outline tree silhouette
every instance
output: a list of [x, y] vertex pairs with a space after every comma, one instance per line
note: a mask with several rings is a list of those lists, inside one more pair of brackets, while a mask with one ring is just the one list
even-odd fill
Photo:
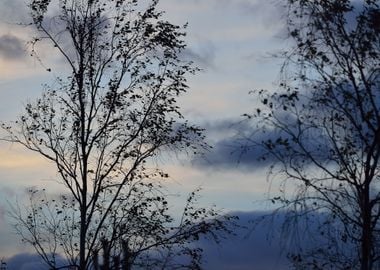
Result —
[[[170, 225], [173, 221], [167, 212], [167, 203], [160, 190], [158, 180], [167, 178], [168, 174], [153, 166], [151, 160], [162, 152], [183, 150], [193, 152], [203, 145], [201, 130], [188, 124], [181, 114], [176, 103], [177, 97], [187, 89], [186, 76], [198, 70], [190, 63], [182, 61], [179, 57], [186, 45], [182, 39], [185, 34], [181, 28], [162, 19], [162, 12], [155, 10], [159, 1], [113, 0], [60, 0], [53, 2], [46, 0], [32, 0], [29, 6], [33, 25], [39, 35], [31, 41], [32, 53], [38, 57], [38, 44], [45, 41], [52, 45], [70, 70], [68, 76], [57, 78], [53, 86], [46, 86], [42, 97], [26, 105], [24, 112], [15, 123], [1, 125], [8, 135], [5, 140], [20, 144], [51, 161], [56, 167], [60, 181], [67, 189], [67, 193], [58, 198], [49, 198], [39, 191], [31, 190], [29, 210], [25, 216], [23, 207], [15, 208], [16, 227], [23, 240], [32, 245], [50, 267], [56, 269], [56, 253], [64, 253], [69, 263], [81, 270], [89, 269], [100, 251], [116, 254], [130, 249], [135, 256], [148, 256], [156, 252], [151, 258], [159, 259], [158, 254], [179, 249], [194, 257], [194, 265], [199, 263], [199, 250], [188, 248], [185, 244], [215, 229], [224, 229], [214, 210], [196, 209], [192, 204], [195, 194], [191, 195], [182, 220], [178, 226]], [[57, 3], [57, 12], [49, 6]]]
[[6, 270], [7, 268], [7, 264], [6, 263], [2, 258], [0, 261], [0, 270]]
[[301, 220], [312, 223], [313, 233], [318, 234], [319, 244], [317, 248], [305, 247], [297, 254], [292, 255], [295, 265], [301, 269], [378, 269], [380, 252], [378, 241], [379, 237], [380, 197], [379, 189], [380, 171], [379, 161], [380, 153], [380, 75], [379, 70], [380, 42], [379, 27], [380, 2], [371, 0], [355, 1], [344, 0], [334, 1], [326, 0], [314, 1], [288, 0], [287, 5], [288, 14], [287, 18], [289, 34], [294, 46], [287, 54], [279, 90], [273, 94], [264, 90], [254, 92], [262, 102], [252, 114], [245, 115], [250, 119], [256, 119], [257, 137], [248, 137], [248, 147], [254, 147], [266, 153], [260, 157], [267, 162], [272, 163], [271, 175], [284, 181], [281, 196], [274, 198], [274, 202], [281, 202], [288, 212], [291, 221]]
[[[135, 192], [121, 197], [113, 207], [110, 214], [99, 229], [99, 221], [101, 215], [95, 214], [96, 220], [88, 226], [88, 239], [96, 242], [90, 249], [88, 245], [89, 266], [99, 270], [105, 267], [110, 270], [127, 269], [189, 269], [201, 269], [202, 257], [202, 251], [194, 243], [202, 238], [218, 242], [227, 234], [233, 233], [234, 217], [222, 215], [214, 208], [200, 208], [196, 206], [199, 189], [189, 194], [180, 220], [175, 221], [169, 212], [168, 203], [163, 195], [159, 186], [154, 182], [140, 183], [135, 187]], [[43, 260], [53, 269], [61, 269], [68, 266], [77, 267], [78, 260], [80, 227], [80, 213], [78, 205], [74, 197], [67, 195], [53, 196], [48, 194], [43, 190], [29, 189], [29, 203], [25, 205], [14, 207], [10, 213], [14, 223], [14, 228], [24, 243], [31, 244]], [[98, 239], [91, 239], [97, 230], [101, 231]], [[56, 260], [64, 254], [65, 264]], [[104, 201], [100, 201], [98, 211], [102, 211]]]

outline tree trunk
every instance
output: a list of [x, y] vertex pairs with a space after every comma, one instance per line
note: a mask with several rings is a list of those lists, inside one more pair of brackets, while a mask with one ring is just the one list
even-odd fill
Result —
[[80, 255], [79, 270], [86, 270], [86, 245], [85, 247], [86, 241], [86, 206], [85, 201], [82, 201], [83, 205], [81, 207], [81, 214], [80, 233], [80, 240], [79, 251]]
[[130, 270], [132, 269], [131, 260], [131, 254], [129, 250], [128, 243], [127, 241], [123, 241], [122, 244], [123, 256], [122, 265], [122, 269], [125, 270]]
[[361, 256], [360, 258], [361, 270], [372, 270], [371, 255], [372, 238], [371, 227], [371, 209], [369, 199], [369, 184], [366, 183], [364, 189], [363, 195], [362, 216], [363, 222], [361, 242]]

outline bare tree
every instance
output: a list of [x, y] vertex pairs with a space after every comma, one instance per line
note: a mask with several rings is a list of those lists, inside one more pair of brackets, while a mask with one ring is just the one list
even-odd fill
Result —
[[[152, 180], [169, 177], [162, 170], [152, 168], [150, 160], [162, 152], [177, 150], [196, 151], [202, 140], [201, 131], [184, 120], [176, 103], [177, 97], [187, 89], [185, 76], [198, 70], [178, 57], [186, 45], [182, 39], [185, 34], [181, 28], [162, 19], [162, 12], [155, 10], [159, 1], [113, 0], [32, 0], [29, 6], [32, 19], [31, 25], [37, 30], [38, 35], [31, 43], [33, 53], [38, 56], [38, 44], [43, 41], [51, 44], [70, 69], [70, 75], [58, 78], [52, 87], [47, 86], [41, 98], [26, 105], [25, 111], [15, 123], [1, 125], [7, 133], [5, 140], [22, 145], [51, 161], [57, 168], [60, 180], [70, 193], [58, 201], [31, 201], [31, 211], [26, 218], [16, 211], [16, 215], [23, 230], [19, 231], [25, 241], [32, 244], [37, 251], [51, 267], [55, 267], [54, 254], [62, 251], [73, 265], [77, 265], [80, 270], [89, 269], [93, 257], [106, 243], [117, 251], [118, 239], [138, 247], [131, 249], [135, 252], [180, 241], [184, 242], [212, 228], [199, 218], [214, 212], [192, 212], [194, 224], [181, 224], [176, 232], [170, 234], [164, 226], [172, 220], [167, 214], [166, 201], [159, 194]], [[54, 13], [50, 6], [55, 3], [58, 11]], [[220, 226], [219, 222], [213, 221], [214, 228]]]
[[293, 254], [294, 261], [300, 269], [378, 269], [380, 256], [379, 239], [380, 195], [379, 191], [380, 171], [379, 159], [380, 155], [380, 56], [380, 30], [379, 26], [380, 12], [380, 1], [366, 0], [359, 1], [341, 0], [306, 1], [298, 0], [285, 1], [288, 11], [287, 18], [289, 34], [294, 46], [287, 54], [279, 90], [274, 94], [263, 90], [255, 92], [261, 102], [254, 113], [245, 115], [250, 119], [254, 118], [257, 127], [255, 135], [247, 139], [248, 147], [255, 147], [264, 153], [261, 158], [272, 165], [270, 175], [284, 181], [281, 195], [273, 200], [281, 202], [293, 221], [298, 219], [312, 222], [313, 233], [318, 234], [319, 247], [307, 246], [297, 254]]

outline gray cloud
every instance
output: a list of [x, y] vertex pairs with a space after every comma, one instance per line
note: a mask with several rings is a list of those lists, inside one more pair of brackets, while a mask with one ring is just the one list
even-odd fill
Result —
[[208, 68], [215, 69], [216, 50], [215, 46], [211, 41], [207, 40], [208, 41], [200, 41], [197, 46], [198, 47], [191, 47], [193, 48], [188, 47], [182, 52], [182, 56], [185, 60], [192, 61], [198, 66], [201, 68], [206, 69]]
[[232, 169], [250, 171], [256, 170], [257, 168], [265, 166], [274, 161], [269, 159], [264, 160], [261, 158], [264, 154], [264, 149], [257, 147], [253, 147], [252, 142], [246, 139], [255, 137], [255, 140], [260, 141], [266, 139], [270, 136], [275, 137], [275, 134], [257, 135], [254, 128], [249, 121], [243, 121], [236, 119], [226, 119], [213, 122], [209, 122], [200, 126], [205, 129], [206, 137], [214, 142], [208, 142], [213, 148], [202, 156], [195, 157], [193, 164], [202, 169], [213, 169], [230, 170]]
[[268, 27], [277, 26], [284, 24], [281, 20], [284, 16], [286, 14], [285, 9], [284, 1], [272, 0], [255, 0], [216, 0], [214, 5], [220, 8], [236, 9], [241, 15], [250, 17], [254, 20], [258, 21]]
[[[218, 248], [210, 242], [204, 241], [201, 246], [204, 251], [206, 261], [205, 269], [209, 269], [228, 270], [232, 269], [241, 270], [287, 270], [294, 269], [294, 266], [290, 259], [290, 255], [303, 254], [303, 262], [309, 261], [315, 258], [319, 261], [321, 265], [331, 266], [325, 269], [335, 269], [338, 260], [342, 260], [342, 269], [351, 269], [355, 262], [357, 248], [354, 243], [346, 242], [341, 238], [345, 226], [336, 219], [332, 220], [326, 213], [310, 212], [303, 213], [291, 211], [263, 212], [256, 211], [248, 212], [242, 212], [232, 213], [239, 217], [238, 224], [243, 227], [235, 229], [236, 236], [228, 236]], [[330, 249], [335, 243], [340, 243], [335, 249]], [[332, 256], [329, 258], [324, 258], [322, 254]], [[322, 256], [318, 257], [317, 253]], [[307, 269], [311, 268], [310, 264]]]
[[[28, 253], [21, 253], [13, 256], [5, 260], [5, 261], [7, 265], [7, 269], [12, 270], [46, 270], [50, 269], [42, 260], [40, 256], [38, 254]], [[62, 266], [64, 265], [64, 261], [61, 256], [57, 255], [56, 254], [57, 266], [57, 267]]]
[[258, 151], [253, 149], [245, 144], [245, 142], [241, 142], [240, 140], [232, 138], [229, 138], [218, 141], [216, 144], [212, 145], [213, 148], [204, 156], [200, 157], [193, 161], [195, 165], [201, 168], [208, 169], [213, 169], [232, 170], [230, 169], [251, 171], [263, 166], [267, 164], [263, 162], [258, 158], [263, 154]]
[[13, 23], [19, 23], [24, 22], [29, 19], [27, 8], [27, 4], [25, 4], [29, 1], [17, 0], [1, 0], [0, 7], [0, 22]]
[[282, 249], [286, 243], [281, 241], [281, 232], [280, 227], [283, 220], [283, 216], [279, 214], [278, 218], [274, 218], [272, 222], [260, 222], [253, 228], [254, 222], [263, 216], [264, 212], [239, 212], [231, 214], [239, 217], [238, 225], [241, 226], [234, 230], [235, 236], [229, 236], [217, 246], [213, 243], [209, 241], [203, 241], [201, 246], [204, 251], [205, 261], [204, 269], [228, 270], [232, 269], [241, 270], [271, 270], [275, 269], [280, 270], [286, 270], [291, 269], [290, 264], [286, 257], [286, 252]]
[[[330, 150], [332, 146], [328, 137], [319, 128], [314, 128], [302, 133], [302, 137], [297, 138], [301, 141], [303, 148], [293, 141], [293, 137], [285, 131], [273, 129], [269, 127], [260, 124], [260, 119], [227, 119], [201, 125], [205, 130], [206, 138], [209, 138], [212, 149], [203, 155], [194, 158], [193, 164], [199, 168], [204, 169], [236, 170], [250, 172], [273, 165], [278, 164], [279, 160], [263, 145], [269, 143], [276, 146], [275, 153], [282, 153], [284, 159], [293, 155], [292, 163], [305, 159], [302, 154], [305, 150], [313, 155], [313, 158], [322, 162], [327, 162], [331, 161]], [[285, 112], [280, 112], [275, 116], [284, 123], [288, 123], [288, 128], [297, 134], [298, 130], [297, 119], [292, 115]], [[283, 144], [285, 140], [289, 148]]]
[[[30, 253], [20, 253], [6, 260], [7, 265], [7, 269], [12, 270], [48, 270], [49, 268], [42, 260], [39, 255]], [[62, 261], [62, 260], [58, 255], [58, 261]]]
[[15, 269], [22, 270], [27, 270], [48, 269], [41, 261], [41, 260], [38, 255], [34, 254], [25, 253], [21, 253], [14, 256], [6, 260], [8, 270], [17, 270]]
[[18, 37], [11, 35], [2, 35], [4, 36], [0, 36], [0, 55], [2, 58], [9, 59], [18, 59], [22, 58], [26, 55], [25, 52], [25, 48], [23, 43]]

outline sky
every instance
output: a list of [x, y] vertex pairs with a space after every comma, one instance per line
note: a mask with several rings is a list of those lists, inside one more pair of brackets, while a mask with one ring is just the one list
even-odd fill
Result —
[[[249, 131], [250, 127], [241, 122], [243, 113], [251, 112], [256, 102], [248, 92], [255, 89], [274, 89], [281, 64], [281, 60], [274, 58], [273, 54], [287, 47], [283, 14], [280, 1], [270, 0], [161, 0], [159, 7], [166, 12], [164, 16], [172, 23], [180, 25], [188, 23], [186, 39], [188, 46], [184, 54], [203, 70], [189, 78], [189, 92], [180, 98], [181, 109], [186, 118], [205, 129], [206, 140], [214, 148], [202, 158], [168, 158], [159, 165], [170, 173], [168, 189], [183, 194], [202, 186], [200, 203], [204, 205], [215, 204], [226, 212], [233, 212], [242, 214], [244, 222], [248, 222], [250, 214], [254, 217], [256, 212], [268, 209], [268, 195], [277, 193], [277, 184], [266, 181], [267, 168], [262, 164], [257, 163], [256, 156], [251, 153], [241, 156], [235, 151], [237, 144], [235, 135], [240, 131]], [[27, 101], [32, 100], [40, 94], [44, 84], [53, 81], [53, 74], [45, 71], [51, 65], [57, 67], [62, 64], [49, 48], [40, 50], [41, 59], [46, 59], [42, 64], [30, 55], [28, 43], [33, 34], [29, 29], [16, 24], [28, 17], [25, 5], [26, 0], [0, 0], [0, 121], [8, 121], [14, 119]], [[13, 262], [21, 263], [20, 256], [25, 259], [30, 250], [18, 241], [5, 214], [10, 204], [21, 199], [26, 188], [33, 186], [48, 186], [52, 190], [59, 190], [60, 186], [54, 182], [55, 170], [49, 163], [33, 153], [27, 152], [17, 145], [0, 143], [0, 257], [12, 257]], [[282, 269], [287, 269], [279, 248], [272, 245], [264, 236], [263, 229], [258, 234], [260, 240], [256, 239], [253, 232], [250, 237], [236, 239], [216, 249], [205, 244], [205, 249], [209, 255], [209, 264], [215, 269]], [[13, 266], [18, 269], [37, 269], [29, 257], [28, 262], [33, 266]], [[225, 268], [220, 265], [221, 258], [231, 258], [224, 262]]]

